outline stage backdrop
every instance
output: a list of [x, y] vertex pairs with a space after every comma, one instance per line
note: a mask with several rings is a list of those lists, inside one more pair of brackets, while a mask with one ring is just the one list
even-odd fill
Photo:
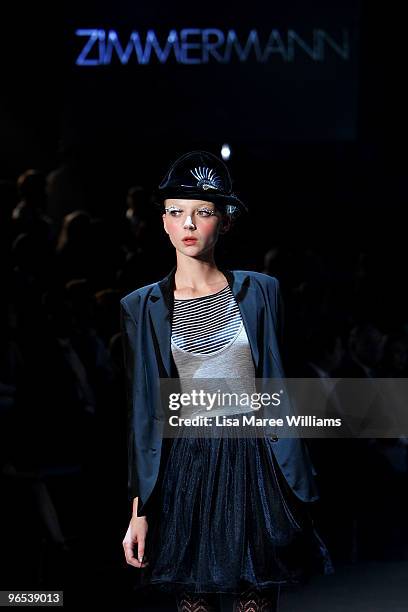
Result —
[[64, 105], [62, 120], [63, 138], [90, 144], [103, 141], [111, 146], [150, 144], [159, 146], [172, 140], [178, 142], [208, 142], [352, 141], [356, 136], [358, 85], [360, 9], [358, 2], [346, 0], [305, 2], [292, 0], [269, 2], [226, 3], [220, 2], [173, 3], [154, 0], [147, 2], [81, 2], [73, 0], [66, 7], [64, 30]]

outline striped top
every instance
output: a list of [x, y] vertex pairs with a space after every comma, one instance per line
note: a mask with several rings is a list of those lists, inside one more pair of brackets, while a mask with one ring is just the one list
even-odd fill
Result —
[[191, 394], [196, 388], [196, 379], [201, 379], [200, 388], [211, 393], [216, 393], [221, 389], [232, 397], [232, 401], [213, 405], [210, 412], [204, 404], [182, 406], [180, 414], [184, 417], [207, 416], [223, 416], [236, 415], [253, 411], [252, 407], [241, 404], [234, 399], [235, 394], [255, 393], [255, 369], [250, 346], [245, 327], [235, 298], [229, 286], [216, 293], [208, 296], [174, 301], [172, 328], [171, 349], [181, 383], [181, 392]]
[[174, 305], [172, 325], [172, 343], [184, 351], [199, 355], [207, 355], [216, 353], [222, 350], [236, 338], [242, 326], [240, 311], [229, 285], [216, 293], [195, 298], [183, 299], [174, 299]]

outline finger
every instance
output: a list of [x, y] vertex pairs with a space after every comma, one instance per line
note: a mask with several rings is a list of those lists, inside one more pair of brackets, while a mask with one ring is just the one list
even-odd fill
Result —
[[134, 549], [132, 544], [128, 542], [123, 542], [123, 546], [127, 563], [131, 564], [132, 565], [139, 566], [139, 561], [135, 558], [134, 553]]
[[123, 543], [123, 549], [124, 547], [126, 561], [128, 564], [138, 568], [142, 568], [147, 566], [148, 564], [145, 560], [142, 564], [134, 555], [134, 548], [132, 544], [130, 543]]
[[145, 551], [145, 541], [144, 539], [140, 539], [138, 543], [138, 559], [142, 564], [143, 560]]

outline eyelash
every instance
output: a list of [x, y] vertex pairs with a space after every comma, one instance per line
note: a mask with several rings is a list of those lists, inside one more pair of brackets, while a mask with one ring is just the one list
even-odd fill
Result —
[[[196, 212], [201, 213], [208, 213], [204, 215], [205, 218], [206, 217], [212, 216], [216, 213], [212, 210], [208, 209], [200, 209]], [[174, 217], [179, 215], [172, 213], [180, 213], [184, 211], [177, 209], [166, 209], [166, 213], [167, 211], [170, 215]], [[199, 216], [203, 216], [203, 215], [201, 215]]]

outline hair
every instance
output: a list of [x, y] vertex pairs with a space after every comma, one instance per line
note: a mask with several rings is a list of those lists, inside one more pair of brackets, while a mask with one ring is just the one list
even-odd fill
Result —
[[64, 217], [62, 227], [57, 242], [57, 251], [62, 250], [66, 244], [78, 238], [82, 234], [90, 230], [92, 216], [85, 210], [78, 209], [69, 213]]
[[136, 206], [139, 212], [144, 213], [149, 211], [150, 207], [150, 195], [147, 189], [141, 185], [132, 185], [127, 191], [126, 197], [128, 201], [131, 200]]
[[46, 184], [45, 174], [35, 169], [28, 169], [19, 176], [17, 180], [17, 187], [19, 195], [24, 199], [37, 199], [45, 196]]

